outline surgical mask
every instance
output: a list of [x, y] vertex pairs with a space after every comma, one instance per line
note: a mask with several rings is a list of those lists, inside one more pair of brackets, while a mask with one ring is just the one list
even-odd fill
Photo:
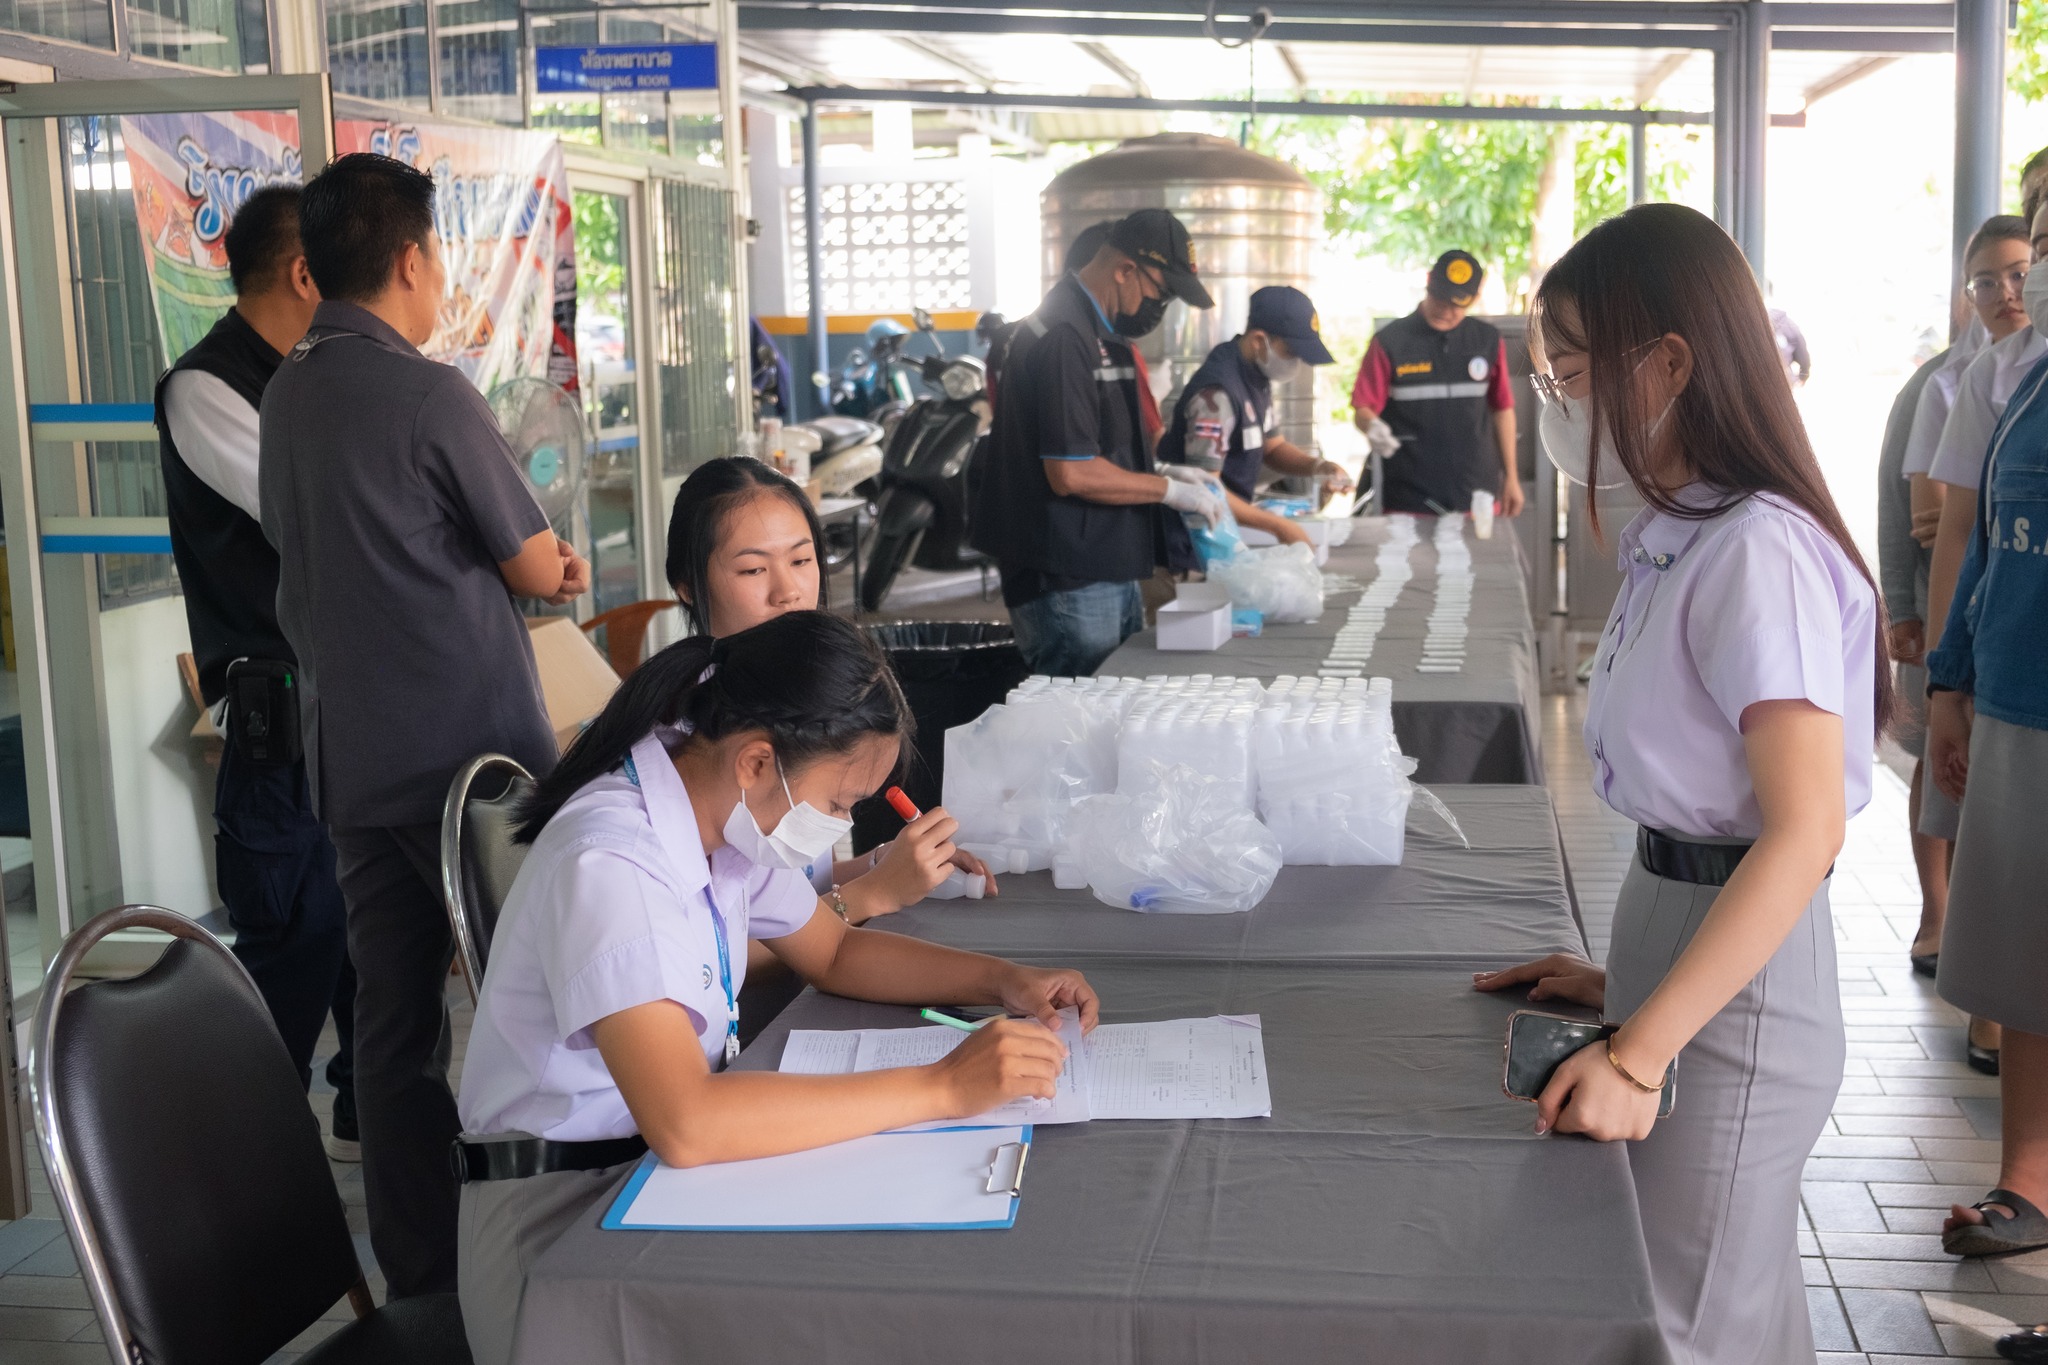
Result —
[[2024, 306], [2030, 321], [2037, 332], [2048, 335], [2048, 269], [2029, 269], [2023, 286], [2022, 297]]
[[[1596, 436], [1592, 424], [1590, 399], [1563, 398], [1541, 402], [1538, 424], [1539, 440], [1548, 458], [1571, 482], [1581, 485], [1591, 484], [1592, 453]], [[1603, 426], [1597, 433], [1600, 455], [1601, 476], [1595, 488], [1620, 488], [1629, 482], [1609, 431]], [[1668, 403], [1646, 432], [1646, 443], [1654, 441], [1672, 407]]]
[[724, 825], [724, 838], [744, 857], [757, 866], [802, 871], [830, 853], [836, 843], [852, 829], [853, 821], [831, 817], [806, 802], [795, 802], [778, 761], [778, 774], [791, 807], [772, 831], [763, 834], [746, 804], [744, 791]]
[[1169, 302], [1166, 297], [1144, 299], [1135, 312], [1118, 314], [1113, 323], [1113, 330], [1119, 335], [1128, 339], [1139, 339], [1152, 333], [1161, 325]]
[[1289, 355], [1283, 356], [1269, 342], [1266, 357], [1254, 362], [1256, 366], [1271, 384], [1287, 384], [1298, 378], [1307, 365], [1299, 356]]

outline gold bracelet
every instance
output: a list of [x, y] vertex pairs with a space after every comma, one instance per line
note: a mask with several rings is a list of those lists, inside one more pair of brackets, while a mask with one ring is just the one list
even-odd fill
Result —
[[1663, 1088], [1661, 1084], [1654, 1085], [1646, 1084], [1633, 1075], [1617, 1057], [1610, 1039], [1606, 1047], [1607, 1059], [1616, 1071], [1639, 1091], [1646, 1093], [1659, 1093]]

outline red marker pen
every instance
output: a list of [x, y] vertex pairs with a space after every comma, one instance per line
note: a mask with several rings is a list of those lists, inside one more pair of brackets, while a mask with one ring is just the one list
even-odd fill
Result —
[[913, 822], [920, 818], [922, 813], [917, 806], [899, 786], [891, 786], [885, 793], [885, 799], [895, 812], [906, 822]]

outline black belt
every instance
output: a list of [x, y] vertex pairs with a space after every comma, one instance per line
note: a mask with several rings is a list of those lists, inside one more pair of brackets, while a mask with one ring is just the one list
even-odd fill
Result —
[[458, 1182], [492, 1181], [521, 1178], [564, 1171], [595, 1171], [636, 1160], [648, 1150], [646, 1141], [638, 1135], [610, 1140], [562, 1142], [517, 1134], [498, 1136], [458, 1138], [451, 1148], [450, 1161]]
[[1636, 853], [1646, 870], [1662, 878], [1699, 885], [1724, 886], [1752, 844], [1704, 844], [1675, 839], [1639, 825]]

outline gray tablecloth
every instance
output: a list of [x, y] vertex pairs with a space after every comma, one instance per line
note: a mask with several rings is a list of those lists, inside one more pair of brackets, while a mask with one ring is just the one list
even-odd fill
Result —
[[[1420, 520], [1421, 544], [1409, 552], [1414, 575], [1390, 611], [1364, 672], [1393, 680], [1395, 730], [1404, 752], [1418, 760], [1417, 781], [1451, 783], [1542, 783], [1540, 679], [1519, 543], [1511, 528], [1500, 528], [1485, 542], [1465, 533], [1472, 556], [1474, 584], [1463, 673], [1420, 673], [1416, 669], [1435, 592], [1437, 553], [1432, 542], [1434, 521]], [[1312, 624], [1268, 625], [1260, 637], [1233, 639], [1214, 652], [1159, 651], [1151, 628], [1132, 637], [1103, 664], [1099, 673], [1124, 676], [1222, 674], [1260, 677], [1315, 674], [1363, 586], [1377, 577], [1376, 556], [1388, 533], [1386, 519], [1360, 518], [1348, 543], [1332, 551], [1326, 572], [1358, 579], [1360, 586], [1327, 594], [1322, 619]]]
[[[1471, 992], [1469, 973], [1502, 960], [1491, 955], [1343, 964], [1100, 958], [1086, 964], [1110, 1021], [1243, 1013], [1262, 1015], [1275, 1113], [1269, 1120], [1098, 1123], [1038, 1129], [1014, 1229], [971, 1233], [709, 1234], [605, 1232], [593, 1209], [535, 1264], [521, 1316], [520, 1362], [715, 1360], [725, 1365], [813, 1360], [854, 1364], [1185, 1365], [1189, 1362], [1555, 1362], [1559, 1365], [1662, 1363], [1638, 1216], [1622, 1147], [1531, 1135], [1532, 1109], [1500, 1096], [1500, 1036], [1512, 1003]], [[912, 1011], [806, 994], [741, 1057], [741, 1067], [774, 1067], [789, 1028], [915, 1025]]]
[[1568, 889], [1553, 806], [1543, 788], [1522, 786], [1447, 786], [1438, 792], [1473, 844], [1466, 850], [1436, 814], [1411, 805], [1403, 863], [1388, 867], [1285, 867], [1262, 903], [1246, 914], [1149, 915], [1107, 906], [1086, 892], [1055, 890], [1047, 872], [1001, 877], [996, 899], [929, 901], [874, 922], [876, 926], [965, 949], [1009, 957], [1046, 957], [1078, 962], [1099, 954], [1240, 960], [1299, 958], [1329, 960], [1490, 953], [1519, 959], [1559, 951], [1587, 952]]

